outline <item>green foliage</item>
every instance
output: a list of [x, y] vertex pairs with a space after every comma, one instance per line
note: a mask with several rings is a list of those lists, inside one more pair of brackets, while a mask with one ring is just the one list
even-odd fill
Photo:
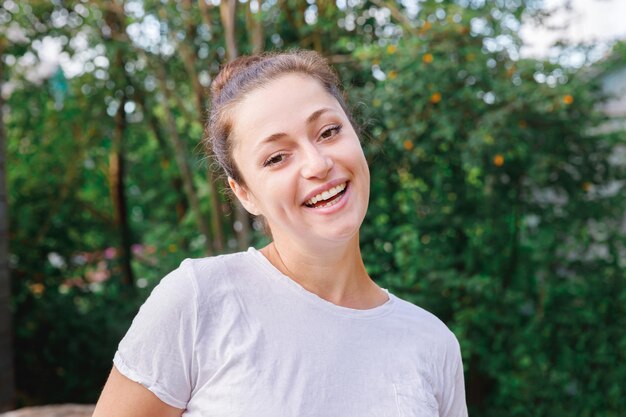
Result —
[[614, 415], [625, 407], [623, 387], [618, 381], [626, 376], [626, 368], [618, 364], [624, 357], [624, 298], [626, 294], [623, 259], [624, 235], [619, 229], [623, 218], [624, 195], [608, 189], [624, 178], [624, 167], [607, 163], [616, 145], [625, 143], [623, 134], [591, 134], [604, 118], [593, 110], [599, 101], [596, 85], [582, 74], [544, 62], [512, 60], [504, 50], [485, 51], [486, 36], [470, 31], [471, 12], [454, 19], [433, 19], [422, 23], [418, 35], [387, 46], [360, 48], [356, 55], [370, 64], [378, 81], [369, 83], [358, 96], [371, 97], [373, 125], [368, 146], [373, 181], [368, 223], [363, 229], [364, 250], [373, 273], [398, 293], [435, 313], [450, 325], [462, 343], [471, 411], [485, 416], [570, 415]]
[[[619, 192], [625, 166], [609, 162], [618, 146], [624, 146], [624, 132], [606, 132], [596, 77], [587, 69], [575, 71], [550, 62], [519, 59], [516, 33], [522, 15], [534, 13], [535, 2], [423, 1], [415, 18], [393, 2], [351, 2], [343, 8], [324, 0], [312, 5], [292, 0], [264, 5], [258, 15], [247, 10], [248, 3], [239, 4], [236, 18], [238, 50], [243, 53], [252, 51], [252, 18], [263, 22], [265, 48], [306, 47], [324, 52], [335, 65], [363, 122], [364, 145], [372, 173], [370, 209], [361, 233], [363, 254], [370, 273], [381, 285], [438, 315], [454, 332], [462, 344], [470, 414], [485, 416], [617, 416], [625, 404], [626, 301], [623, 220], [624, 194]], [[35, 52], [36, 41], [57, 36], [69, 57], [92, 52], [79, 73], [65, 80], [58, 73], [41, 85], [28, 81], [20, 65], [9, 65], [7, 78], [15, 87], [7, 102], [9, 198], [18, 385], [21, 404], [95, 400], [109, 370], [114, 349], [149, 290], [184, 258], [204, 256], [206, 249], [181, 181], [181, 169], [175, 156], [166, 109], [171, 109], [175, 127], [185, 147], [203, 212], [208, 218], [219, 210], [226, 251], [238, 249], [234, 207], [221, 190], [213, 207], [205, 167], [197, 144], [202, 135], [203, 109], [198, 109], [197, 82], [206, 85], [226, 59], [226, 44], [218, 6], [203, 12], [182, 2], [128, 1], [125, 10], [95, 2], [64, 4], [25, 1], [3, 15], [22, 28], [29, 42], [7, 44], [2, 61], [9, 63]], [[120, 226], [115, 218], [111, 170], [114, 151], [124, 156], [126, 202], [132, 247], [133, 288], [121, 284]], [[600, 74], [623, 63], [623, 46], [617, 46], [615, 58], [597, 65]], [[116, 109], [125, 102], [122, 144], [114, 141], [120, 126]], [[157, 24], [157, 39], [128, 35]], [[251, 241], [266, 242], [256, 223]]]
[[[31, 284], [28, 292], [23, 290], [15, 295], [15, 301], [19, 306], [14, 319], [20, 325], [16, 329], [16, 358], [18, 394], [18, 403], [25, 404], [43, 400], [51, 401], [55, 400], [91, 403], [103, 386], [112, 365], [112, 359], [119, 341], [127, 330], [139, 304], [145, 297], [128, 296], [118, 285], [106, 285], [99, 289], [97, 285], [83, 286], [80, 280], [74, 280], [71, 284], [82, 286], [59, 285]], [[50, 282], [52, 277], [62, 278], [55, 271], [45, 271]]]

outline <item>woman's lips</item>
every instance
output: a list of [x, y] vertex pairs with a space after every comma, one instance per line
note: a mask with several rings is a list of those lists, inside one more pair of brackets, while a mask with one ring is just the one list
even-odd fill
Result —
[[318, 207], [310, 207], [306, 205], [303, 205], [306, 210], [314, 212], [320, 214], [330, 214], [335, 212], [339, 210], [345, 206], [351, 193], [351, 186], [350, 182], [348, 182], [345, 189], [337, 195], [335, 199], [330, 201], [331, 205], [326, 206], [322, 205]]
[[[319, 199], [316, 201], [320, 201], [323, 194], [329, 192], [335, 188], [349, 182], [347, 178], [337, 178], [323, 185], [318, 187], [310, 192], [304, 199], [304, 204], [317, 197]], [[328, 199], [328, 197], [325, 198]]]
[[307, 207], [312, 208], [318, 208], [332, 205], [344, 194], [347, 187], [347, 181], [342, 183], [335, 187], [316, 196], [304, 203]]

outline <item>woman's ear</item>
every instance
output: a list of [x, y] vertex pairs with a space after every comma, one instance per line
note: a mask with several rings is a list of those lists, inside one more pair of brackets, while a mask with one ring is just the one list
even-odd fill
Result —
[[228, 176], [228, 183], [231, 189], [237, 198], [247, 211], [251, 214], [257, 216], [261, 214], [254, 202], [254, 198], [252, 194], [248, 191], [246, 187], [240, 185], [232, 178]]

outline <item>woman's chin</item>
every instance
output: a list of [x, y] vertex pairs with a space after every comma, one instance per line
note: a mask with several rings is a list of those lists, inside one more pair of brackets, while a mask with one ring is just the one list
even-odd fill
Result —
[[314, 233], [307, 241], [308, 246], [324, 251], [344, 247], [358, 241], [359, 231], [359, 225], [355, 225], [355, 227], [347, 227], [337, 230], [325, 230], [324, 233]]

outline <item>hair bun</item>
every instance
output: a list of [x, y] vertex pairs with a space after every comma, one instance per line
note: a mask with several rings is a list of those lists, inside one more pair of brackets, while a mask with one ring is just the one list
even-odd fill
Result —
[[241, 56], [228, 63], [221, 69], [216, 77], [211, 84], [210, 90], [212, 97], [217, 98], [221, 93], [224, 87], [236, 74], [258, 62], [263, 60], [266, 54], [258, 54], [260, 55], [246, 56]]

